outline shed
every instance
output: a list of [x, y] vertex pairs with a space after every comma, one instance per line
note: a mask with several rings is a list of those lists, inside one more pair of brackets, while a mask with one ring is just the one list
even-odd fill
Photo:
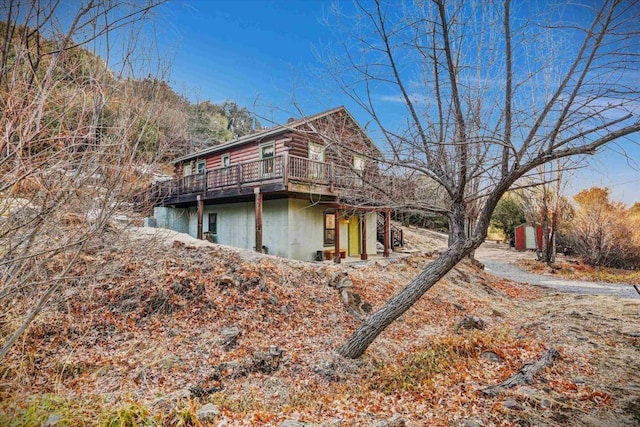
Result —
[[[543, 242], [543, 230], [542, 226], [536, 226], [535, 228], [531, 225], [523, 224], [515, 228], [515, 249], [519, 251], [530, 250], [535, 250], [537, 245], [538, 250], [542, 250]], [[537, 240], [536, 237], [536, 232], [537, 234]]]

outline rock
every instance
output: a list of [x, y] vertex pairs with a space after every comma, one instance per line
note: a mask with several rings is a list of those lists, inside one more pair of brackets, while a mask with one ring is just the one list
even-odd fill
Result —
[[481, 357], [491, 362], [496, 363], [500, 362], [502, 360], [501, 359], [496, 353], [487, 351], [481, 354]]
[[212, 403], [208, 403], [202, 407], [197, 411], [196, 416], [199, 421], [213, 421], [220, 415], [220, 411], [218, 407]]
[[351, 280], [343, 276], [336, 285], [336, 289], [340, 292], [342, 298], [348, 312], [358, 319], [362, 320], [367, 313], [371, 312], [371, 305], [363, 301], [359, 294], [358, 294], [352, 290], [353, 284]]
[[51, 414], [42, 425], [44, 427], [53, 427], [59, 425], [62, 420], [61, 416], [60, 416], [56, 414]]
[[220, 331], [221, 339], [221, 343], [226, 350], [233, 348], [237, 343], [237, 338], [241, 335], [242, 331], [240, 328], [233, 326], [229, 327], [223, 327]]
[[463, 420], [460, 425], [462, 427], [484, 427], [484, 425], [482, 421], [475, 419], [471, 418], [469, 419]]
[[223, 275], [219, 277], [218, 276], [216, 283], [217, 286], [221, 288], [235, 287], [239, 287], [239, 281], [235, 278], [233, 276], [227, 275]]
[[249, 370], [255, 372], [261, 372], [266, 374], [270, 374], [276, 371], [279, 367], [280, 362], [282, 358], [283, 350], [276, 346], [271, 345], [268, 352], [257, 351], [259, 352], [254, 353]]
[[406, 426], [406, 422], [403, 417], [398, 414], [396, 414], [386, 420], [379, 421], [373, 424], [371, 427], [404, 427]]
[[515, 410], [522, 410], [523, 408], [516, 400], [512, 399], [508, 399], [504, 401], [503, 400], [502, 404], [506, 409]]
[[328, 286], [332, 287], [337, 288], [339, 282], [343, 281], [341, 280], [347, 277], [348, 273], [344, 271], [339, 271], [332, 274], [331, 275], [328, 282]]
[[182, 359], [179, 357], [174, 355], [170, 355], [160, 360], [159, 364], [162, 369], [170, 369], [174, 367], [182, 362]]
[[539, 403], [541, 408], [546, 409], [550, 409], [553, 405], [553, 404], [550, 400], [546, 399], [541, 399]]
[[182, 389], [166, 395], [159, 397], [153, 401], [152, 406], [160, 411], [166, 412], [171, 410], [176, 407], [178, 402], [190, 398], [191, 394], [188, 389]]
[[314, 427], [314, 424], [305, 422], [303, 422], [296, 420], [286, 420], [280, 424], [279, 427]]
[[463, 305], [456, 303], [452, 303], [453, 306], [460, 311], [465, 312], [466, 310], [466, 309]]
[[486, 323], [482, 319], [472, 316], [465, 316], [457, 325], [455, 329], [457, 331], [463, 329], [467, 330], [472, 329], [484, 330]]
[[531, 398], [535, 397], [539, 394], [538, 390], [532, 387], [528, 386], [520, 386], [515, 389], [515, 392], [521, 395]]
[[276, 296], [270, 295], [268, 298], [269, 303], [273, 305], [279, 305], [279, 300]]

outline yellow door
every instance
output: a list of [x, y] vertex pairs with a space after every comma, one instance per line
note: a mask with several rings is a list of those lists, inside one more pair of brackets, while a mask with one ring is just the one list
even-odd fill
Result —
[[348, 248], [349, 256], [355, 256], [360, 254], [360, 235], [359, 218], [357, 215], [353, 215], [350, 219], [348, 225]]

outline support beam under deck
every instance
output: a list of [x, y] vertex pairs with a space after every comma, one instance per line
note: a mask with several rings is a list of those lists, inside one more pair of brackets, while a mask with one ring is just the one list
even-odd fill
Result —
[[201, 196], [199, 194], [197, 197], [197, 222], [198, 220], [197, 227], [197, 239], [198, 239], [202, 240], [203, 236], [203, 218], [204, 202]]
[[367, 242], [366, 227], [367, 229], [366, 220], [366, 213], [362, 213], [361, 215], [360, 213], [361, 231], [361, 260], [366, 260], [368, 259], [367, 250]]
[[254, 188], [255, 200], [255, 251], [262, 253], [263, 244], [262, 233], [263, 195], [260, 191], [259, 187]]
[[335, 246], [334, 263], [341, 264], [340, 245], [340, 225], [341, 217], [340, 219], [341, 212], [338, 208], [335, 211], [335, 240], [334, 238]]

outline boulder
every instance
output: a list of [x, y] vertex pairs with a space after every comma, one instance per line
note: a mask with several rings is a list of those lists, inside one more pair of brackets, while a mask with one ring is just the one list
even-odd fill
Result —
[[379, 421], [373, 424], [371, 427], [404, 427], [406, 426], [406, 422], [403, 417], [398, 414], [396, 414], [386, 420]]
[[208, 403], [199, 409], [196, 414], [198, 421], [213, 421], [220, 415], [220, 411], [218, 407], [212, 403]]
[[221, 338], [220, 341], [226, 350], [228, 350], [236, 346], [238, 339], [242, 333], [241, 329], [235, 326], [231, 326], [229, 327], [225, 327], [221, 328], [220, 333]]

